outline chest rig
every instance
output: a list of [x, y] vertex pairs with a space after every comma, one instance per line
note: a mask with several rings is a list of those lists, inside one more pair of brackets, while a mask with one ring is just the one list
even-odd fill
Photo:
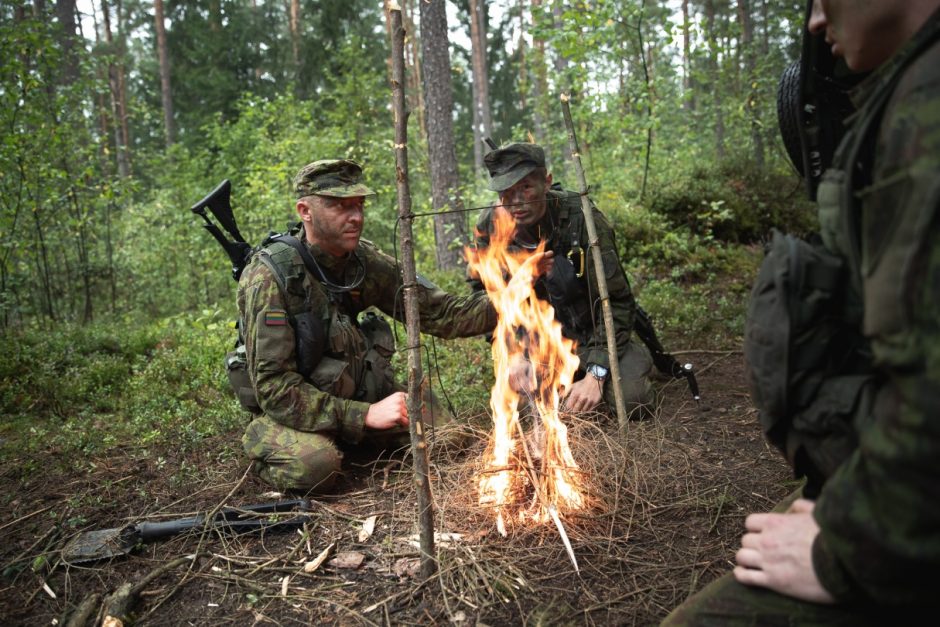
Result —
[[[257, 252], [258, 260], [270, 270], [284, 298], [289, 322], [294, 331], [297, 370], [304, 379], [319, 389], [341, 398], [371, 402], [375, 402], [393, 392], [394, 380], [390, 359], [394, 351], [394, 337], [390, 326], [384, 318], [371, 311], [365, 313], [360, 288], [365, 277], [367, 261], [362, 258], [367, 253], [361, 244], [350, 260], [353, 276], [347, 285], [338, 284], [316, 261], [298, 237], [299, 227], [285, 233], [269, 235]], [[236, 387], [231, 371], [238, 366], [231, 357], [226, 360], [230, 378], [244, 407], [257, 414], [261, 410], [249, 384]], [[241, 338], [234, 355], [241, 353], [244, 362], [244, 346]]]

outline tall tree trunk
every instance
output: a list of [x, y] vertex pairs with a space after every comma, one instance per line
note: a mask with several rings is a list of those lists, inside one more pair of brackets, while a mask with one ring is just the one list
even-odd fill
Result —
[[444, 0], [421, 0], [420, 11], [425, 101], [427, 109], [427, 129], [432, 198], [432, 205], [435, 211], [451, 211], [457, 213], [443, 213], [435, 217], [436, 258], [439, 266], [445, 269], [460, 267], [463, 260], [461, 251], [466, 239], [467, 231], [462, 213], [463, 205], [460, 195], [458, 173], [452, 121], [453, 101], [448, 35]]
[[486, 13], [486, 0], [469, 0], [471, 19], [471, 47], [473, 78], [473, 91], [474, 109], [473, 113], [474, 133], [474, 147], [475, 169], [478, 174], [483, 172], [483, 138], [492, 136], [492, 126], [489, 102], [487, 63], [487, 36]]
[[118, 62], [116, 66], [117, 76], [118, 109], [120, 118], [119, 126], [126, 155], [128, 169], [130, 173], [132, 165], [131, 140], [127, 108], [127, 97], [125, 63], [127, 56], [125, 29], [121, 0], [116, 0], [118, 44], [116, 51]]
[[114, 61], [116, 51], [113, 44], [110, 15], [110, 8], [107, 0], [101, 0], [101, 8], [103, 19], [103, 32], [109, 57], [108, 64], [108, 79], [110, 91], [111, 113], [114, 130], [115, 149], [119, 175], [126, 178], [130, 175], [130, 164], [124, 137], [121, 127], [121, 120], [118, 70]]
[[682, 16], [683, 20], [682, 25], [683, 47], [683, 107], [690, 111], [695, 111], [695, 103], [691, 71], [692, 67], [691, 53], [690, 30], [689, 0], [682, 0]]
[[290, 0], [289, 11], [289, 26], [293, 67], [294, 71], [293, 78], [298, 84], [300, 80], [300, 31], [299, 27], [300, 13], [300, 0]]
[[171, 88], [171, 71], [166, 36], [163, 0], [154, 0], [155, 18], [155, 26], [161, 90], [161, 99], [163, 111], [165, 137], [167, 148], [175, 142], [175, 127], [173, 115], [173, 104]]
[[[532, 84], [533, 105], [532, 110], [533, 127], [536, 143], [544, 145], [546, 136], [545, 130], [548, 92], [547, 71], [545, 53], [545, 41], [533, 34], [533, 41], [534, 53], [530, 56], [534, 78]], [[531, 10], [532, 26], [537, 26], [536, 21], [540, 19], [542, 0], [531, 0], [532, 12]], [[545, 161], [549, 162], [548, 154]]]
[[519, 20], [519, 36], [516, 48], [518, 52], [519, 64], [519, 70], [518, 89], [520, 100], [520, 111], [526, 112], [527, 96], [529, 88], [528, 82], [527, 61], [525, 33], [525, 0], [518, 0]]
[[62, 82], [67, 85], [73, 83], [79, 76], [78, 56], [76, 49], [78, 43], [76, 35], [77, 30], [76, 13], [76, 0], [56, 0], [56, 15], [62, 30], [62, 36], [61, 45], [63, 53], [63, 61]]
[[715, 5], [715, 0], [705, 0], [706, 27], [705, 32], [708, 49], [707, 56], [707, 63], [710, 83], [718, 87], [712, 90], [713, 98], [714, 112], [716, 119], [715, 124], [716, 154], [719, 159], [723, 159], [725, 155], [724, 137], [725, 133], [724, 125], [721, 83], [719, 74], [718, 53], [719, 40], [716, 34], [715, 23], [716, 12]]
[[755, 163], [759, 169], [764, 167], [764, 147], [759, 116], [758, 95], [752, 86], [756, 84], [755, 70], [756, 66], [756, 53], [753, 42], [753, 22], [749, 0], [737, 0], [738, 20], [742, 30], [741, 46], [744, 60], [745, 77], [747, 86], [746, 109], [750, 122], [751, 137]]
[[406, 0], [403, 4], [403, 24], [408, 34], [406, 41], [406, 67], [409, 66], [413, 69], [405, 75], [410, 95], [409, 109], [416, 112], [419, 132], [419, 137], [426, 137], [427, 133], [426, 124], [426, 111], [423, 92], [423, 79], [420, 49], [420, 42], [416, 26], [413, 19], [414, 11], [414, 0]]

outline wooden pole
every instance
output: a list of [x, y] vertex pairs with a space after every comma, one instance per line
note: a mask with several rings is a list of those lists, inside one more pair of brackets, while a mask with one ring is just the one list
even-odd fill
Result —
[[423, 402], [421, 387], [423, 377], [420, 356], [420, 338], [416, 268], [414, 254], [411, 203], [408, 175], [407, 144], [407, 112], [405, 102], [404, 45], [405, 32], [402, 23], [402, 12], [397, 0], [387, 0], [386, 9], [388, 13], [392, 46], [391, 73], [392, 105], [394, 119], [397, 193], [400, 224], [400, 241], [406, 329], [408, 346], [408, 399], [407, 403], [417, 497], [420, 532], [421, 576], [429, 578], [437, 569], [434, 542], [434, 516], [429, 479], [429, 466], [421, 407]]
[[618, 423], [622, 433], [626, 434], [628, 423], [620, 381], [619, 361], [617, 353], [616, 337], [610, 300], [599, 243], [588, 194], [588, 188], [582, 164], [569, 105], [569, 95], [562, 93], [561, 100], [571, 154], [579, 181], [582, 210], [588, 234], [589, 246], [592, 255], [605, 326], [610, 364], [610, 382], [614, 391]]

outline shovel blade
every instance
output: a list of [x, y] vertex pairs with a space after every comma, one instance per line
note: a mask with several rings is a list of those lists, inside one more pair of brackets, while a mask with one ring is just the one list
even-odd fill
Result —
[[127, 554], [136, 544], [132, 527], [126, 527], [83, 532], [71, 539], [62, 550], [62, 560], [68, 564], [77, 564], [110, 558]]

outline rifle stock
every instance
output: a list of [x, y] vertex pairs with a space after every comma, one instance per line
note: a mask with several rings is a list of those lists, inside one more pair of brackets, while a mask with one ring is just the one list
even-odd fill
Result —
[[[201, 200], [191, 207], [191, 211], [201, 216], [205, 222], [204, 226], [222, 246], [231, 261], [233, 280], [238, 281], [250, 255], [252, 247], [245, 241], [238, 229], [230, 203], [231, 185], [230, 179], [226, 179]], [[213, 223], [206, 213], [207, 208], [235, 241], [230, 241], [217, 225]]]
[[691, 363], [681, 364], [676, 360], [674, 356], [666, 352], [659, 340], [652, 323], [652, 319], [646, 311], [637, 305], [634, 330], [650, 351], [654, 364], [659, 371], [676, 379], [686, 379], [694, 400], [700, 400], [700, 393], [696, 378]]

